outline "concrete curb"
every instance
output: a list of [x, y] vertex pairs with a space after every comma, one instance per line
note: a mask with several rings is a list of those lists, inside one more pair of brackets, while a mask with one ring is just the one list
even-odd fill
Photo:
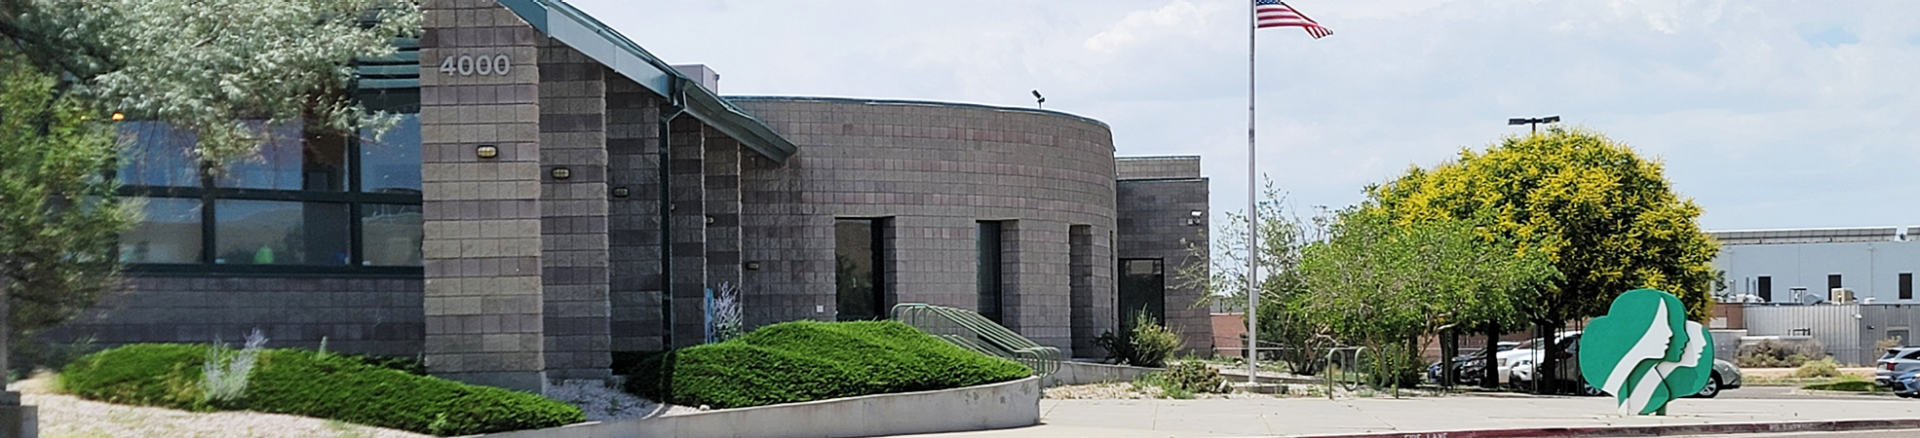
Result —
[[1151, 368], [1117, 365], [1064, 361], [1057, 372], [1044, 379], [1044, 386], [1049, 387], [1064, 385], [1079, 385], [1099, 383], [1107, 383], [1130, 382], [1141, 375], [1164, 371], [1164, 368]]
[[554, 428], [508, 432], [477, 436], [485, 438], [610, 438], [614, 437], [709, 438], [844, 438], [971, 431], [1031, 426], [1039, 423], [1040, 377], [1028, 377], [1020, 380], [953, 389], [865, 396], [797, 403], [709, 411], [649, 418], [585, 423]]
[[1288, 435], [1294, 438], [1500, 438], [1545, 437], [1567, 438], [1580, 437], [1641, 437], [1716, 434], [1741, 434], [1795, 432], [1827, 432], [1914, 429], [1920, 429], [1920, 419], [1871, 419], [1867, 420], [1847, 420], [1759, 423], [1691, 424], [1624, 426], [1540, 428], [1407, 432], [1388, 432], [1357, 434], [1306, 435]]

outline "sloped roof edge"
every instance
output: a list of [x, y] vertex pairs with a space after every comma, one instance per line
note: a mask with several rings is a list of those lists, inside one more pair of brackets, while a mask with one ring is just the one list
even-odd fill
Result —
[[684, 75], [616, 31], [561, 0], [496, 0], [503, 6], [518, 15], [542, 33], [575, 49], [649, 90], [683, 107], [689, 114], [737, 140], [744, 146], [776, 162], [783, 162], [797, 151], [797, 146], [761, 121]]

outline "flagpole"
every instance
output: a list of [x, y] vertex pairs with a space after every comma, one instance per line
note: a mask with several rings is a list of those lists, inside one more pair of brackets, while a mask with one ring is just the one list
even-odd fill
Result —
[[1258, 261], [1259, 255], [1258, 214], [1256, 198], [1255, 119], [1255, 67], [1256, 35], [1258, 27], [1257, 1], [1248, 0], [1249, 10], [1249, 91], [1248, 140], [1247, 159], [1248, 171], [1247, 188], [1249, 233], [1247, 254], [1248, 272], [1247, 277], [1248, 307], [1246, 312], [1248, 327], [1248, 384], [1257, 384], [1258, 360], [1257, 349]]

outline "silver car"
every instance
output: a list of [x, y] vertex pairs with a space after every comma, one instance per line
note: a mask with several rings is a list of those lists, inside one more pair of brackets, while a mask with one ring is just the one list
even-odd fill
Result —
[[1735, 389], [1743, 386], [1743, 376], [1737, 366], [1731, 362], [1716, 358], [1714, 362], [1714, 368], [1710, 379], [1699, 393], [1694, 397], [1712, 398], [1717, 396], [1719, 392], [1725, 389]]
[[1910, 371], [1920, 370], [1920, 347], [1888, 348], [1885, 354], [1878, 359], [1875, 364], [1876, 372], [1875, 381], [1879, 386], [1892, 387], [1894, 379]]

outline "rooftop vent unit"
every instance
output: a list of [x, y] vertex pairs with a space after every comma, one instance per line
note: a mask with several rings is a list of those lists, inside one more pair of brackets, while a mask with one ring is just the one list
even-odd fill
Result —
[[704, 64], [687, 64], [685, 65], [675, 65], [672, 67], [680, 73], [689, 77], [701, 86], [717, 94], [719, 93], [718, 86], [719, 74]]

